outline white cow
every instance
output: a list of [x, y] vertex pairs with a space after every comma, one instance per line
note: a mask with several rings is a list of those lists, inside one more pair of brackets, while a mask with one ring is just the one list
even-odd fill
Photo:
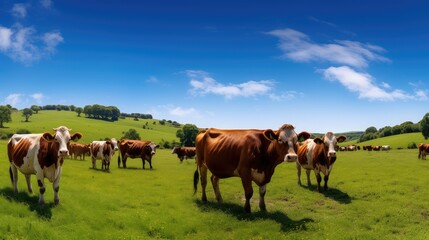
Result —
[[93, 141], [90, 145], [90, 149], [93, 168], [96, 169], [96, 161], [97, 159], [101, 159], [102, 163], [102, 169], [109, 170], [110, 166], [110, 162], [116, 150], [117, 152], [118, 150], [118, 143], [116, 139], [112, 137], [112, 139], [105, 141]]

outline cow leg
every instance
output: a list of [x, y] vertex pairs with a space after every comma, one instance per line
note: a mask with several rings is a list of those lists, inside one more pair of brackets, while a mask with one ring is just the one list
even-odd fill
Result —
[[92, 161], [93, 169], [96, 169], [96, 160], [93, 156], [92, 158]]
[[328, 189], [328, 185], [329, 175], [325, 175], [327, 176], [324, 176], [324, 190], [326, 191]]
[[145, 169], [145, 160], [146, 159], [142, 158], [142, 163], [143, 167], [141, 168]]
[[311, 172], [311, 170], [307, 169], [306, 168], [307, 182], [308, 186], [311, 186], [310, 176]]
[[29, 193], [33, 193], [33, 191], [31, 183], [31, 174], [27, 174], [25, 175], [27, 186]]
[[320, 177], [320, 172], [318, 171], [316, 172], [315, 170], [315, 173], [317, 181], [317, 189], [320, 193], [321, 191], [321, 189], [320, 184], [322, 180], [321, 175]]
[[128, 168], [126, 166], [127, 156], [125, 156], [127, 155], [123, 156], [122, 160], [123, 166], [123, 168]]
[[10, 175], [12, 182], [15, 194], [16, 193], [18, 193], [18, 175], [17, 168], [12, 164], [11, 163], [10, 170]]
[[259, 187], [259, 192], [260, 196], [259, 205], [261, 211], [266, 211], [266, 207], [264, 199], [266, 192], [266, 184], [264, 185]]
[[150, 167], [151, 170], [152, 168], [151, 159], [148, 160]]
[[300, 178], [301, 174], [301, 166], [298, 162], [297, 160], [296, 164], [297, 172], [298, 180], [298, 184], [301, 185], [302, 185], [301, 182]]
[[58, 176], [53, 183], [54, 197], [54, 202], [55, 204], [59, 204], [60, 199], [59, 198], [59, 184], [60, 178], [62, 171], [62, 167], [60, 166], [58, 170]]
[[219, 185], [219, 178], [214, 175], [212, 175], [211, 178], [212, 185], [216, 196], [216, 198], [218, 202], [218, 203], [222, 203], [223, 200], [220, 192]]
[[44, 198], [44, 194], [46, 189], [45, 188], [43, 176], [42, 178], [39, 178], [39, 176], [37, 176], [38, 180], [39, 192], [40, 193], [39, 196], [39, 205], [43, 205], [45, 203]]
[[200, 172], [200, 176], [202, 191], [202, 196], [201, 198], [202, 202], [207, 203], [206, 191], [207, 181], [207, 167], [204, 165], [203, 165], [199, 167]]
[[245, 212], [249, 213], [251, 212], [250, 199], [251, 199], [253, 195], [253, 191], [251, 179], [250, 173], [248, 177], [241, 177], [242, 181], [243, 189], [244, 187], [246, 201], [244, 207]]

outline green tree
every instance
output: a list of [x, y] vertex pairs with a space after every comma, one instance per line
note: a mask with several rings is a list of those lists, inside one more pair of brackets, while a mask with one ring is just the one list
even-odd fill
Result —
[[79, 107], [77, 107], [76, 106], [75, 111], [78, 115], [79, 118], [81, 116], [79, 115], [83, 112], [83, 108]]
[[0, 106], [0, 128], [2, 128], [4, 127], [3, 123], [7, 122], [6, 123], [11, 121], [11, 108], [7, 106]]
[[38, 110], [39, 111], [42, 109], [40, 107], [36, 105], [32, 105], [31, 108], [32, 111], [36, 114], [38, 114]]
[[428, 139], [429, 135], [429, 113], [426, 113], [423, 118], [420, 122], [422, 134], [426, 140]]
[[26, 118], [25, 122], [28, 122], [29, 117], [33, 114], [33, 110], [32, 110], [29, 108], [25, 108], [24, 110], [23, 108], [23, 113], [22, 115]]
[[130, 129], [126, 132], [125, 131], [124, 137], [123, 135], [122, 139], [140, 140], [141, 139], [138, 133], [135, 129]]
[[195, 146], [195, 140], [199, 130], [195, 125], [191, 124], [185, 124], [182, 129], [180, 129], [176, 132], [176, 136], [181, 139], [180, 140], [182, 146]]

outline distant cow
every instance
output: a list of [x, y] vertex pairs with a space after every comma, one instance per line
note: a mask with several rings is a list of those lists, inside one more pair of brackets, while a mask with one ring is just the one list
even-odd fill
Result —
[[372, 151], [373, 150], [373, 146], [371, 145], [365, 145], [364, 147], [363, 145], [363, 150]]
[[426, 160], [426, 155], [429, 154], [429, 144], [424, 144], [422, 143], [418, 145], [419, 154], [418, 155], [418, 159]]
[[320, 185], [321, 181], [320, 171], [324, 174], [324, 188], [326, 191], [328, 187], [327, 184], [330, 173], [336, 160], [336, 154], [335, 147], [338, 142], [342, 142], [347, 138], [343, 136], [336, 137], [332, 132], [327, 132], [322, 138], [308, 139], [301, 145], [299, 145], [298, 150], [298, 161], [296, 162], [298, 178], [298, 184], [302, 185], [301, 184], [300, 175], [301, 177], [301, 167], [306, 169], [307, 181], [308, 185], [311, 185], [310, 178], [310, 171], [314, 170], [318, 183], [317, 188], [320, 193], [321, 189]]
[[356, 151], [357, 150], [356, 145], [348, 145], [347, 147], [347, 151]]
[[196, 148], [194, 147], [174, 147], [172, 151], [172, 154], [177, 154], [177, 155], [180, 160], [180, 162], [183, 162], [184, 159], [187, 159], [194, 158], [196, 154]]
[[375, 146], [372, 146], [372, 150], [376, 151], [380, 151], [381, 150], [381, 146], [377, 146], [379, 145]]
[[44, 204], [44, 197], [45, 189], [44, 178], [46, 178], [53, 183], [54, 195], [54, 200], [55, 204], [59, 204], [59, 182], [62, 171], [62, 166], [65, 157], [69, 155], [68, 149], [70, 140], [78, 140], [83, 136], [79, 133], [70, 134], [71, 129], [61, 125], [60, 127], [52, 129], [56, 132], [53, 134], [46, 132], [42, 134], [14, 134], [9, 141], [7, 146], [10, 165], [9, 171], [15, 194], [18, 192], [18, 187], [17, 183], [18, 179], [17, 169], [26, 176], [27, 187], [29, 192], [33, 192], [31, 184], [31, 174], [36, 175], [40, 193], [39, 200], [39, 204]]
[[85, 155], [90, 156], [90, 144], [84, 144], [74, 143], [70, 143], [70, 156], [74, 159], [76, 160], [78, 156], [80, 159], [81, 160], [85, 160]]
[[381, 145], [381, 150], [384, 151], [389, 151], [391, 149], [390, 145], [383, 145], [382, 147]]
[[[200, 132], [196, 138], [197, 164], [197, 168], [194, 174], [194, 192], [196, 192], [198, 183], [199, 171], [201, 175], [202, 196], [201, 198], [203, 202], [207, 202], [206, 192], [207, 178], [207, 169], [212, 173], [211, 180], [217, 201], [222, 203], [222, 199], [219, 187], [219, 179], [233, 177], [233, 176], [240, 177], [244, 188], [246, 201], [243, 209], [247, 212], [251, 212], [250, 200], [253, 195], [252, 180], [258, 185], [260, 197], [259, 202], [259, 206], [261, 210], [266, 210], [264, 198], [266, 190], [266, 186], [270, 181], [276, 166], [283, 162], [295, 162], [297, 158], [296, 149], [296, 144], [300, 135], [296, 134], [292, 125], [288, 124], [284, 124], [279, 130], [275, 131], [270, 129], [264, 130], [223, 130], [211, 128]], [[305, 132], [308, 138], [310, 134]]]
[[149, 161], [150, 169], [152, 169], [152, 160], [153, 154], [154, 156], [156, 152], [156, 148], [160, 146], [156, 144], [149, 141], [133, 140], [128, 140], [124, 139], [126, 140], [121, 140], [119, 145], [120, 151], [120, 156], [118, 156], [118, 168], [120, 167], [121, 159], [120, 157], [122, 156], [122, 162], [123, 168], [126, 168], [126, 162], [128, 157], [133, 158], [141, 158], [142, 160], [143, 169], [145, 169], [145, 161]]
[[112, 139], [105, 141], [94, 141], [90, 144], [90, 148], [92, 163], [93, 169], [96, 169], [96, 160], [99, 159], [102, 161], [102, 169], [107, 170], [111, 169], [110, 168], [110, 162], [114, 154], [118, 149], [118, 144], [116, 139], [112, 137]]

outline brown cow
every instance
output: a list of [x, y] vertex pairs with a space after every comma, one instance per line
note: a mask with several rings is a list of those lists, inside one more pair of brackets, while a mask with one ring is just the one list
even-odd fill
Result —
[[120, 157], [122, 156], [122, 160], [123, 168], [126, 168], [126, 162], [128, 157], [133, 158], [141, 158], [142, 160], [143, 169], [145, 169], [145, 161], [148, 161], [150, 165], [150, 169], [152, 169], [152, 160], [153, 154], [154, 156], [156, 152], [156, 148], [160, 146], [156, 144], [149, 141], [133, 140], [129, 140], [123, 139], [125, 140], [121, 140], [119, 144], [120, 154], [118, 157], [118, 168], [120, 167], [120, 163], [121, 161]]
[[25, 175], [27, 184], [28, 191], [32, 194], [33, 190], [31, 184], [31, 175], [36, 175], [40, 193], [39, 198], [39, 204], [44, 204], [44, 197], [45, 189], [44, 178], [46, 178], [53, 183], [54, 195], [54, 200], [55, 204], [59, 204], [59, 182], [62, 171], [62, 166], [65, 157], [69, 155], [68, 149], [70, 140], [79, 140], [83, 135], [79, 133], [70, 134], [71, 129], [62, 126], [53, 129], [56, 133], [52, 134], [48, 132], [41, 134], [14, 134], [9, 141], [7, 146], [8, 152], [8, 156], [10, 163], [10, 168], [9, 170], [15, 194], [18, 192], [18, 178], [17, 169]]
[[418, 159], [426, 160], [426, 155], [429, 154], [429, 144], [426, 144], [422, 143], [418, 145], [419, 152], [418, 157]]
[[[296, 135], [293, 125], [285, 124], [277, 131], [269, 130], [221, 130], [212, 128], [199, 133], [196, 138], [197, 162], [197, 168], [194, 174], [194, 193], [197, 189], [199, 171], [201, 175], [202, 197], [202, 202], [207, 202], [206, 192], [207, 178], [207, 169], [212, 173], [211, 179], [217, 201], [222, 203], [222, 198], [219, 189], [219, 179], [236, 176], [241, 178], [246, 200], [244, 208], [246, 212], [251, 212], [250, 200], [253, 195], [252, 180], [259, 186], [259, 193], [260, 195], [259, 206], [261, 210], [266, 210], [264, 198], [266, 191], [266, 186], [270, 181], [276, 166], [284, 161], [293, 162], [297, 160], [296, 148], [297, 138], [304, 134]], [[311, 134], [305, 132], [307, 139]]]
[[74, 143], [70, 143], [70, 154], [71, 158], [76, 160], [79, 155], [80, 160], [85, 160], [85, 155], [90, 156], [90, 144], [84, 144]]
[[178, 157], [179, 158], [181, 163], [182, 163], [184, 159], [187, 159], [194, 158], [196, 154], [196, 148], [194, 147], [174, 147], [172, 151], [172, 154], [174, 154], [176, 153]]
[[329, 175], [336, 160], [336, 154], [335, 147], [338, 142], [342, 142], [347, 138], [343, 136], [336, 137], [332, 132], [327, 132], [322, 138], [308, 139], [301, 145], [299, 143], [298, 152], [298, 161], [296, 162], [298, 178], [298, 184], [302, 185], [301, 184], [300, 176], [301, 174], [301, 167], [306, 169], [307, 179], [308, 185], [311, 185], [310, 178], [310, 171], [314, 170], [317, 180], [318, 184], [317, 188], [320, 193], [321, 191], [320, 185], [321, 181], [320, 171], [324, 174], [324, 182], [325, 180], [324, 188], [326, 191], [328, 187], [327, 184], [329, 177]]
[[376, 151], [380, 151], [381, 150], [381, 146], [375, 145], [377, 146], [372, 146], [372, 150]]

